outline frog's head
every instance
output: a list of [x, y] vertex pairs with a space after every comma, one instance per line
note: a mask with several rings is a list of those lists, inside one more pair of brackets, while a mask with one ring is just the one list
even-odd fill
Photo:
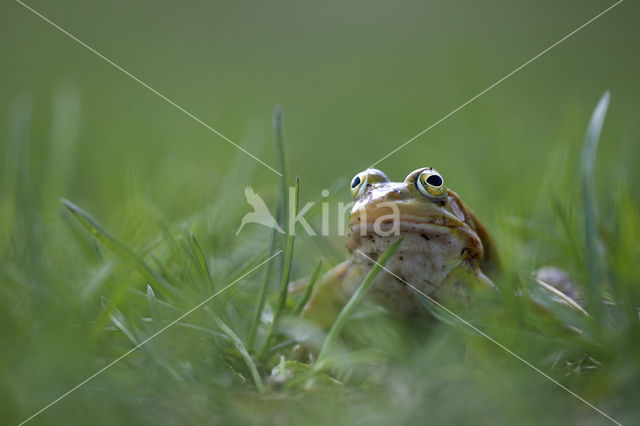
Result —
[[447, 188], [443, 176], [432, 167], [424, 167], [413, 171], [401, 182], [392, 182], [382, 171], [375, 169], [368, 169], [356, 175], [351, 182], [351, 191], [354, 198], [354, 205], [351, 212], [347, 237], [347, 248], [352, 252], [358, 249], [364, 250], [373, 255], [382, 250], [400, 234], [406, 239], [403, 245], [407, 250], [427, 256], [438, 254], [459, 259], [464, 258], [477, 261], [483, 258], [483, 241], [488, 236], [473, 214], [462, 202], [457, 194]]

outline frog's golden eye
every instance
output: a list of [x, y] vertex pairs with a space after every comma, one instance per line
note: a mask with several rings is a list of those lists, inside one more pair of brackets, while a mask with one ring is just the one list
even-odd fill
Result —
[[443, 197], [446, 193], [446, 189], [444, 185], [444, 182], [440, 174], [436, 171], [432, 169], [427, 169], [422, 171], [416, 180], [416, 185], [419, 191], [424, 195], [428, 197]]
[[359, 173], [352, 179], [351, 186], [351, 192], [354, 199], [356, 199], [365, 194], [368, 189], [373, 186], [384, 184], [389, 182], [389, 178], [381, 171], [373, 168], [368, 169]]
[[351, 192], [354, 199], [362, 195], [366, 189], [368, 184], [368, 177], [367, 173], [363, 172], [358, 174], [352, 179], [351, 186]]

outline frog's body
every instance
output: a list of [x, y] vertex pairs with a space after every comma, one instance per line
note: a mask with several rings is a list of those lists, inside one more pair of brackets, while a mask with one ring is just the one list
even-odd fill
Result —
[[[321, 279], [303, 313], [306, 318], [327, 328], [370, 270], [377, 259], [393, 242], [401, 237], [405, 240], [385, 267], [390, 273], [380, 273], [370, 291], [376, 299], [394, 313], [403, 316], [412, 316], [426, 312], [416, 293], [420, 293], [450, 307], [455, 304], [469, 306], [475, 292], [495, 287], [490, 279], [499, 269], [498, 257], [493, 243], [486, 229], [471, 210], [464, 204], [456, 193], [446, 188], [441, 175], [429, 166], [412, 171], [403, 182], [391, 182], [384, 173], [376, 169], [368, 169], [355, 176], [351, 185], [354, 202], [349, 221], [346, 246], [353, 256], [330, 271]], [[571, 296], [578, 288], [557, 270], [554, 274], [538, 275], [536, 279], [547, 299], [562, 303], [576, 311], [587, 314]], [[544, 309], [545, 302], [532, 297], [535, 303]]]
[[319, 284], [305, 310], [305, 317], [323, 324], [329, 324], [372, 267], [374, 262], [393, 242], [401, 237], [405, 240], [385, 268], [392, 272], [380, 274], [371, 290], [372, 295], [394, 313], [411, 316], [425, 311], [416, 294], [416, 290], [438, 301], [467, 304], [473, 291], [492, 288], [493, 284], [484, 272], [490, 275], [497, 269], [498, 260], [493, 244], [485, 228], [454, 192], [445, 188], [442, 177], [432, 168], [426, 167], [411, 172], [403, 182], [392, 182], [379, 170], [369, 169], [357, 175], [352, 182], [354, 205], [351, 212], [347, 236], [347, 247], [353, 257], [328, 272]]

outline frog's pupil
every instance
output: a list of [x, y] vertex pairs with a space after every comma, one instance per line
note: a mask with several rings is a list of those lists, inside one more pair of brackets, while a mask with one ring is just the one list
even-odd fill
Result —
[[426, 180], [427, 183], [433, 186], [441, 186], [443, 182], [441, 177], [437, 175], [430, 175]]
[[354, 188], [360, 184], [361, 180], [359, 176], [357, 176], [353, 179], [351, 187]]

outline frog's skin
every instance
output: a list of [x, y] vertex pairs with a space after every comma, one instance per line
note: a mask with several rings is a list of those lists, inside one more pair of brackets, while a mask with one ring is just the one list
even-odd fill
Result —
[[[405, 240], [385, 267], [398, 277], [382, 272], [369, 292], [393, 313], [408, 316], [424, 313], [425, 309], [413, 289], [407, 287], [407, 282], [431, 298], [451, 306], [452, 303], [467, 304], [473, 299], [473, 292], [494, 287], [489, 277], [498, 269], [498, 260], [493, 243], [486, 229], [456, 193], [446, 188], [442, 176], [431, 167], [423, 167], [410, 173], [403, 182], [393, 182], [380, 170], [368, 169], [355, 176], [351, 185], [354, 202], [349, 221], [346, 245], [352, 257], [328, 272], [318, 284], [304, 312], [304, 317], [322, 325], [328, 326], [371, 269], [374, 261], [395, 241], [401, 237]], [[391, 217], [394, 207], [399, 216], [397, 224]]]

